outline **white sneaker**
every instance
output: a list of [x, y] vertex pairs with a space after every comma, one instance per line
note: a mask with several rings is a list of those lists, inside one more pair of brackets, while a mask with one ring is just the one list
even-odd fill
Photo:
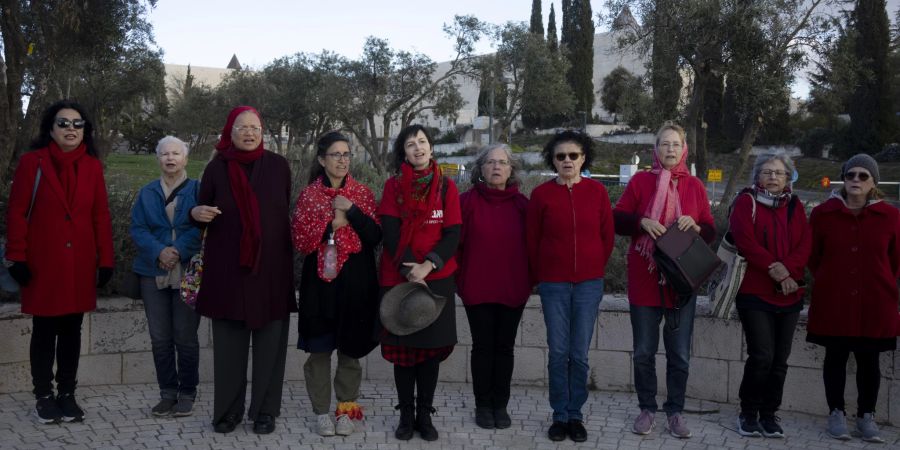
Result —
[[331, 419], [330, 414], [322, 414], [317, 416], [317, 425], [316, 432], [321, 436], [335, 436], [335, 426]]
[[343, 414], [337, 417], [336, 422], [335, 431], [337, 435], [348, 436], [354, 432], [354, 425], [352, 421], [347, 414]]

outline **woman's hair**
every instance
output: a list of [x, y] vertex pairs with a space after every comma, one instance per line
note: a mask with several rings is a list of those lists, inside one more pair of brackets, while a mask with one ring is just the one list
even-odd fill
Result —
[[655, 139], [655, 145], [658, 146], [661, 137], [663, 133], [669, 130], [675, 131], [679, 136], [681, 140], [683, 145], [685, 145], [686, 135], [685, 130], [679, 125], [675, 123], [671, 122], [665, 122], [659, 129], [656, 134]]
[[474, 165], [471, 171], [471, 182], [473, 185], [480, 182], [484, 182], [482, 175], [482, 168], [486, 162], [489, 154], [496, 149], [500, 149], [504, 151], [510, 163], [511, 172], [509, 177], [506, 182], [506, 186], [517, 185], [519, 182], [515, 174], [519, 168], [518, 160], [514, 158], [511, 150], [509, 146], [501, 143], [488, 145], [479, 150], [475, 160]]
[[434, 143], [432, 137], [423, 125], [414, 124], [408, 126], [400, 131], [395, 141], [394, 140], [393, 151], [394, 155], [393, 166], [395, 173], [399, 174], [401, 169], [402, 164], [405, 160], [405, 143], [407, 139], [417, 135], [420, 130], [425, 136], [432, 151], [432, 157], [433, 159]]
[[556, 168], [553, 163], [555, 147], [561, 143], [570, 142], [577, 144], [581, 149], [584, 154], [584, 161], [582, 166], [582, 170], [591, 168], [593, 160], [593, 140], [587, 134], [574, 130], [565, 130], [556, 133], [544, 147], [542, 153], [545, 164], [556, 173]]
[[47, 107], [42, 114], [38, 136], [32, 141], [30, 147], [32, 150], [47, 147], [52, 140], [51, 134], [55, 121], [56, 116], [61, 109], [71, 109], [77, 111], [85, 122], [82, 134], [87, 153], [92, 156], [97, 157], [98, 153], [94, 144], [93, 133], [93, 125], [84, 107], [72, 100], [65, 99], [56, 102]]
[[775, 160], [781, 161], [784, 165], [788, 175], [788, 183], [790, 183], [796, 166], [790, 156], [782, 152], [778, 152], [776, 153], [765, 153], [758, 155], [752, 167], [750, 181], [751, 185], [756, 185], [758, 182], [758, 178], [763, 166], [769, 162]]
[[[316, 147], [316, 157], [325, 159], [327, 150], [336, 142], [346, 142], [349, 147], [350, 143], [349, 138], [338, 131], [330, 131], [323, 135], [317, 140]], [[312, 184], [318, 177], [325, 175], [325, 170], [323, 166], [316, 161], [313, 161], [310, 168], [310, 175], [308, 180], [308, 184]], [[333, 186], [336, 188], [339, 186]]]
[[189, 148], [187, 144], [183, 141], [175, 136], [167, 135], [159, 140], [155, 150], [157, 157], [159, 157], [161, 152], [163, 148], [169, 145], [180, 145], [182, 149], [186, 158], [189, 154]]
[[[874, 186], [869, 192], [866, 199], [868, 203], [868, 201], [879, 199], [879, 200], [885, 198], [884, 192], [880, 190], [877, 186]], [[846, 185], [842, 185], [842, 186], [839, 192], [843, 199], [847, 199]]]

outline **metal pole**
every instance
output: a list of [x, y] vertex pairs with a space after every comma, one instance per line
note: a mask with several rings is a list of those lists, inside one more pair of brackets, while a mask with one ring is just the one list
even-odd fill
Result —
[[489, 124], [489, 144], [494, 144], [494, 122], [493, 118], [494, 110], [494, 84], [492, 80], [490, 90], [490, 94], [489, 101], [490, 105]]

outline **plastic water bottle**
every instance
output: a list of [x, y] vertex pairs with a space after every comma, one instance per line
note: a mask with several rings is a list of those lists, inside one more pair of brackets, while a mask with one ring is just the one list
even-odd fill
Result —
[[324, 262], [323, 276], [325, 279], [332, 280], [337, 277], [337, 250], [333, 232], [329, 237], [329, 238], [324, 250], [324, 254], [323, 258]]

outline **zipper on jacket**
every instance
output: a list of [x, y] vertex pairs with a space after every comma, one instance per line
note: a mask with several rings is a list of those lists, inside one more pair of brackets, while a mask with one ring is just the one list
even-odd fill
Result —
[[570, 202], [570, 206], [572, 211], [573, 223], [573, 280], [577, 273], [577, 224], [575, 207], [574, 202], [573, 186], [567, 186], [569, 195]]

